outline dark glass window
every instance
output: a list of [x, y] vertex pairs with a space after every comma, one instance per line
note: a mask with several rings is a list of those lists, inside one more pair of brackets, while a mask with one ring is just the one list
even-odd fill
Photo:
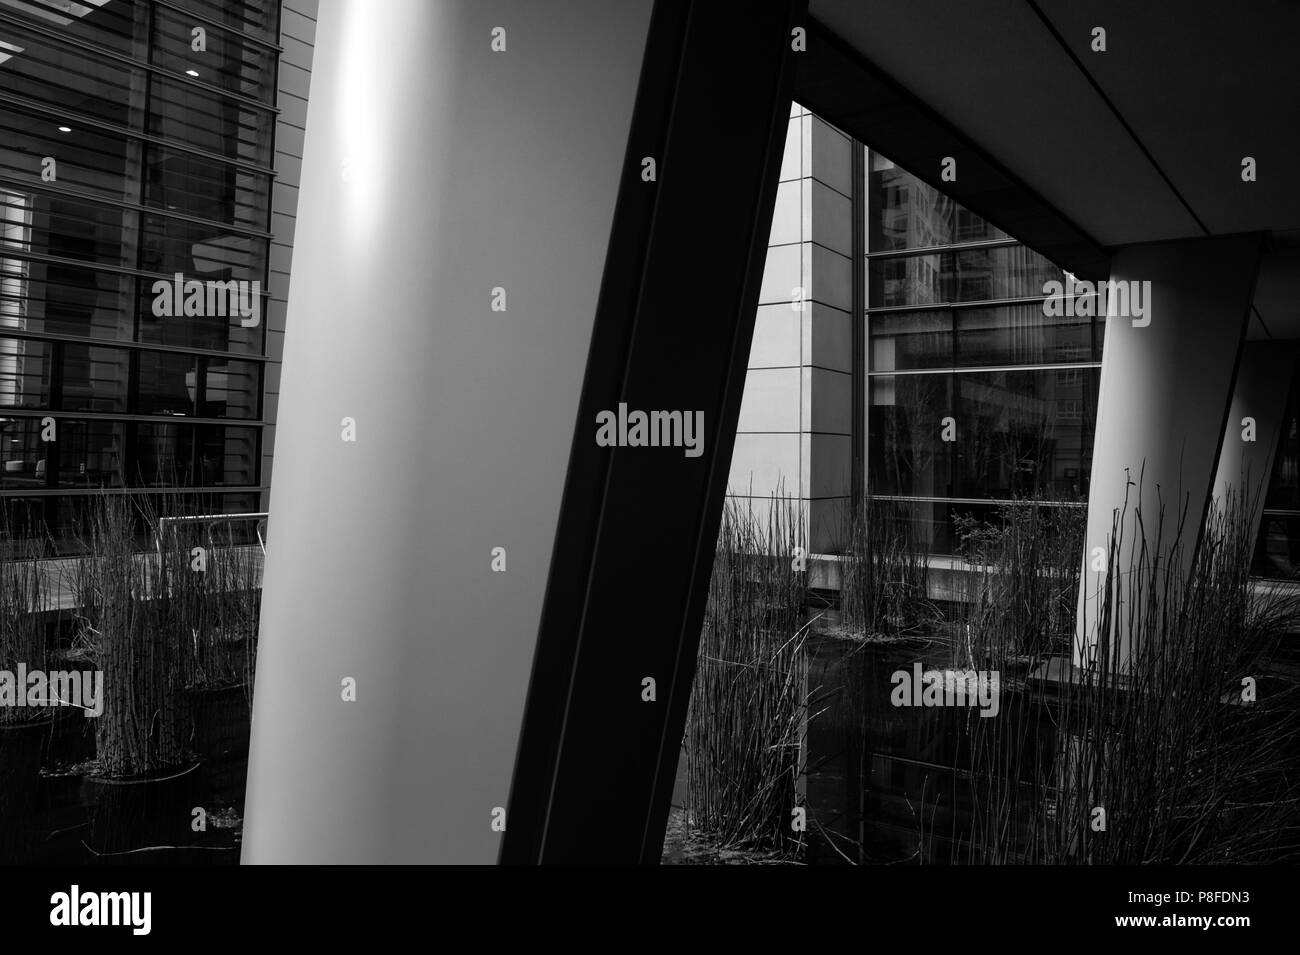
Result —
[[[0, 173], [21, 182], [31, 182], [33, 190], [75, 189], [118, 201], [128, 198], [131, 185], [126, 175], [129, 161], [138, 162], [138, 153], [125, 135], [80, 124], [63, 112], [40, 113], [18, 107], [0, 106], [0, 128], [4, 135], [4, 148], [0, 150]], [[53, 184], [47, 184], [41, 174], [51, 168], [56, 178]], [[52, 167], [44, 161], [48, 158], [55, 160]]]
[[[166, 489], [159, 502], [181, 497], [209, 511], [256, 508], [255, 490], [224, 497], [225, 489], [258, 486], [269, 218], [280, 3], [275, 0], [79, 0], [0, 0], [0, 87], [11, 101], [0, 104], [0, 400], [0, 504], [23, 520], [45, 519], [53, 531], [70, 526], [90, 490], [104, 486]], [[178, 272], [184, 281], [258, 284], [256, 321], [242, 314], [154, 315], [155, 281], [171, 282]], [[41, 441], [43, 417], [57, 421], [58, 440]]]
[[266, 231], [270, 189], [270, 176], [192, 154], [150, 144], [145, 159], [147, 171], [144, 182], [144, 203], [158, 209], [260, 231]]
[[954, 497], [1002, 499], [1032, 497], [1064, 501], [1077, 500], [1086, 494], [1095, 425], [1098, 376], [1095, 369], [1081, 369], [1077, 382], [1063, 385], [1054, 371], [1009, 371], [986, 373], [959, 373], [953, 376], [957, 402], [957, 429]]
[[253, 428], [178, 423], [142, 423], [135, 425], [135, 457], [138, 470], [134, 482], [142, 486], [173, 487], [247, 486], [255, 483], [258, 448], [257, 433]]
[[62, 356], [60, 409], [67, 411], [81, 411], [102, 413], [123, 412], [127, 409], [130, 362], [130, 352], [124, 349], [107, 348], [63, 341], [59, 346]]
[[873, 308], [987, 301], [1044, 296], [1046, 282], [1063, 280], [1064, 273], [1041, 256], [1022, 246], [1001, 246], [986, 248], [965, 249], [907, 256], [870, 259], [868, 306]]
[[952, 494], [952, 443], [943, 440], [944, 419], [953, 416], [952, 376], [948, 374], [919, 374], [915, 375], [880, 375], [871, 377], [869, 393], [871, 404], [868, 457], [871, 469], [869, 485], [878, 494], [932, 497], [946, 497]]
[[936, 247], [957, 243], [1007, 238], [1005, 234], [937, 190], [900, 169], [891, 162], [873, 151], [869, 155], [867, 178], [866, 228], [867, 250], [873, 252]]
[[[1096, 414], [1103, 321], [1057, 314], [1042, 303], [1048, 281], [1066, 282], [1064, 271], [878, 155], [870, 152], [867, 167], [867, 363], [867, 483], [871, 491], [908, 510], [917, 545], [934, 553], [952, 553], [960, 544], [958, 518], [993, 519], [1000, 501], [1029, 498], [1052, 503], [1078, 502], [1087, 492]], [[1016, 304], [990, 304], [1015, 299], [1038, 299]], [[931, 249], [897, 256], [892, 252]]]
[[[182, 77], [188, 77], [219, 87], [226, 92], [268, 103], [274, 101], [276, 57], [272, 48], [245, 35], [164, 7], [155, 7], [153, 64]], [[203, 51], [193, 49], [199, 41], [194, 30], [202, 30]]]
[[273, 42], [277, 37], [279, 4], [270, 0], [175, 0], [174, 5], [225, 25], [230, 29]]
[[198, 416], [213, 418], [252, 419], [259, 417], [259, 404], [261, 392], [261, 365], [256, 363], [231, 360], [204, 359], [202, 378], [204, 389], [199, 398]]
[[55, 448], [54, 458], [57, 462], [57, 485], [63, 487], [117, 487], [122, 485], [122, 470], [123, 426], [119, 423], [99, 420], [85, 421], [73, 419], [59, 419], [59, 439]]
[[222, 96], [195, 83], [155, 75], [153, 79], [149, 132], [154, 135], [187, 145], [224, 158], [267, 166], [271, 159], [271, 137], [275, 119], [270, 111]]
[[14, 0], [3, 5], [5, 14], [15, 15], [36, 27], [57, 31], [62, 37], [87, 43], [140, 59], [146, 54], [141, 27], [143, 14], [148, 9], [145, 3], [128, 0], [83, 0], [63, 3], [34, 0]]
[[[11, 27], [6, 24], [0, 30], [0, 76], [6, 93], [36, 102], [58, 113], [67, 112], [125, 127], [130, 125], [129, 112], [133, 89], [139, 89], [145, 71], [108, 58], [91, 56], [83, 49], [52, 40], [33, 30]], [[5, 5], [4, 13], [13, 9]]]
[[12, 338], [0, 338], [0, 416], [8, 408], [50, 408], [54, 345], [44, 341]]
[[954, 365], [952, 312], [945, 310], [882, 314], [873, 317], [870, 323], [870, 369], [877, 372], [929, 368], [944, 368]]
[[877, 373], [912, 369], [1099, 362], [1101, 347], [1093, 345], [1093, 322], [1088, 318], [1046, 316], [1040, 304], [878, 313], [870, 320], [870, 370]]

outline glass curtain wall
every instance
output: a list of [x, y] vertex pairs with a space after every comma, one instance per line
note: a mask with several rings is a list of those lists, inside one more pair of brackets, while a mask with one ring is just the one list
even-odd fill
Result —
[[1079, 506], [1086, 498], [1091, 461], [1104, 321], [1076, 314], [1070, 300], [1048, 303], [1047, 282], [1067, 282], [1062, 270], [871, 149], [865, 155], [866, 319], [866, 485], [874, 496], [895, 501], [910, 520], [915, 544], [933, 554], [951, 554], [958, 543], [954, 522], [963, 515], [989, 520], [999, 502], [1031, 498], [1052, 506]]
[[1280, 579], [1300, 579], [1300, 375], [1294, 375], [1292, 381], [1280, 430], [1271, 479], [1265, 497], [1260, 531], [1256, 543], [1253, 572], [1261, 576]]
[[[44, 524], [57, 535], [68, 533], [80, 505], [101, 487], [154, 495], [200, 512], [255, 510], [260, 488], [261, 409], [279, 8], [277, 0], [80, 0], [0, 0], [0, 502], [18, 523]], [[187, 299], [196, 283], [205, 291], [190, 309], [179, 295], [160, 297], [155, 282], [179, 284]], [[242, 293], [239, 311], [223, 296]]]

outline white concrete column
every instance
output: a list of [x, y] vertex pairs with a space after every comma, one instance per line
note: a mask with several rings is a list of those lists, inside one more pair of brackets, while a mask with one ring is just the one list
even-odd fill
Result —
[[1248, 540], [1254, 542], [1258, 534], [1264, 501], [1272, 471], [1297, 355], [1297, 342], [1261, 340], [1246, 343], [1239, 366], [1215, 479], [1213, 497], [1216, 507], [1227, 508], [1230, 492], [1234, 501], [1233, 510], [1239, 514], [1244, 511], [1249, 520]]
[[[1127, 620], [1129, 570], [1137, 565], [1143, 550], [1163, 567], [1171, 558], [1170, 544], [1184, 509], [1187, 520], [1172, 579], [1185, 580], [1211, 492], [1252, 297], [1260, 250], [1258, 236], [1234, 236], [1126, 246], [1115, 252], [1106, 289], [1109, 305], [1106, 325], [1075, 648], [1075, 661], [1087, 656], [1098, 640], [1097, 624], [1106, 578], [1104, 563], [1114, 563], [1118, 595], [1124, 605], [1116, 620]], [[1128, 659], [1130, 633], [1117, 621], [1106, 643], [1121, 662]]]
[[503, 835], [492, 828], [494, 808], [507, 806], [572, 440], [650, 20], [651, 2], [465, 2], [335, 0], [320, 4], [288, 303], [252, 731], [243, 861], [286, 863], [494, 863]]

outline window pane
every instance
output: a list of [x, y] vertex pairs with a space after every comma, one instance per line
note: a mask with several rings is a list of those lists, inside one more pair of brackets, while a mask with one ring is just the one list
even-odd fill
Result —
[[128, 476], [130, 483], [148, 487], [164, 487], [191, 484], [193, 475], [192, 458], [192, 438], [193, 426], [183, 426], [178, 423], [139, 423], [133, 425], [135, 472]]
[[1004, 238], [1006, 234], [876, 153], [871, 151], [867, 177], [867, 249], [871, 252], [931, 247], [961, 242]]
[[107, 339], [131, 340], [136, 283], [136, 277], [72, 265], [29, 262], [13, 258], [0, 260], [7, 278], [0, 284], [0, 315], [12, 315], [26, 331], [60, 333]]
[[945, 418], [952, 415], [952, 376], [944, 374], [873, 376], [870, 381], [869, 460], [870, 471], [869, 484], [874, 493], [924, 496], [951, 496], [951, 443], [940, 440]]
[[266, 232], [269, 201], [269, 177], [186, 153], [151, 145], [146, 156], [147, 173], [144, 189], [144, 204], [215, 222], [222, 222]]
[[59, 438], [55, 455], [58, 461], [57, 484], [64, 487], [121, 487], [123, 425], [114, 422], [59, 419]]
[[57, 114], [45, 115], [17, 108], [0, 106], [0, 128], [4, 135], [4, 148], [0, 150], [0, 173], [24, 181], [31, 180], [39, 182], [45, 157], [53, 157], [58, 186], [87, 191], [113, 200], [126, 198], [128, 161], [138, 162], [138, 147], [134, 150], [126, 137], [84, 126]]
[[955, 497], [1000, 498], [1039, 496], [1054, 500], [1076, 500], [1087, 493], [1096, 413], [1098, 377], [1095, 369], [1086, 369], [1072, 382], [1062, 382], [1055, 371], [1027, 371], [956, 374], [955, 379], [958, 399]]
[[1261, 527], [1257, 541], [1252, 570], [1255, 575], [1276, 579], [1295, 579], [1300, 577], [1300, 516], [1265, 513], [1262, 518]]
[[143, 270], [170, 276], [176, 272], [184, 273], [186, 279], [215, 279], [260, 280], [266, 274], [267, 240], [230, 232], [218, 225], [198, 223], [147, 215], [144, 222]]
[[231, 100], [196, 84], [159, 76], [153, 76], [149, 130], [152, 134], [231, 159], [266, 165], [270, 163], [273, 114], [266, 110]]
[[51, 445], [41, 441], [41, 417], [0, 417], [0, 488], [36, 488], [45, 487], [47, 483], [47, 454]]
[[56, 112], [70, 111], [124, 127], [130, 127], [129, 106], [132, 86], [142, 90], [143, 71], [103, 57], [91, 57], [83, 50], [54, 42], [34, 32], [5, 25], [0, 30], [0, 73], [3, 78], [5, 92], [49, 106]]
[[[197, 75], [196, 79], [219, 87], [229, 92], [265, 102], [274, 100], [275, 56], [272, 49], [239, 33], [206, 24], [184, 14], [162, 7], [155, 7], [155, 34], [152, 51], [154, 66], [187, 78], [191, 71]], [[204, 30], [205, 50], [193, 50], [195, 27]]]
[[279, 4], [273, 0], [175, 0], [175, 5], [226, 25], [234, 30], [271, 41], [276, 39], [278, 28], [276, 17]]
[[155, 352], [141, 352], [137, 359], [139, 363], [137, 413], [179, 416], [194, 416], [196, 359], [190, 356]]
[[971, 249], [902, 257], [869, 260], [869, 307], [884, 307], [969, 302], [1040, 296], [1044, 295], [1045, 283], [1052, 280], [1063, 281], [1063, 272], [1041, 256], [1022, 246]]
[[35, 253], [120, 268], [130, 268], [134, 266], [135, 246], [132, 223], [136, 215], [105, 203], [90, 202], [64, 197], [34, 195], [31, 199], [32, 216], [25, 243], [10, 243], [8, 251]]
[[216, 426], [200, 426], [199, 431], [201, 479], [198, 483], [204, 486], [223, 485], [247, 486], [256, 483], [257, 463], [257, 431], [251, 428]]
[[258, 363], [206, 359], [205, 387], [199, 407], [199, 417], [221, 417], [251, 419], [258, 418], [260, 393], [261, 367]]
[[51, 408], [52, 345], [41, 341], [10, 338], [0, 338], [0, 414], [7, 408]]
[[127, 405], [127, 389], [129, 377], [130, 355], [126, 350], [92, 346], [75, 343], [64, 343], [60, 345], [63, 356], [62, 366], [61, 405], [64, 411], [125, 412]]
[[1050, 364], [1092, 361], [1091, 318], [1046, 316], [1040, 304], [962, 310], [956, 311], [958, 364], [963, 366], [1029, 364]]
[[[154, 296], [153, 289], [155, 278], [141, 281], [138, 305], [140, 320], [140, 342], [190, 348], [199, 348], [248, 355], [261, 354], [268, 296], [264, 291], [261, 295], [260, 312], [256, 326], [243, 327], [240, 316], [154, 316], [153, 311]], [[220, 275], [195, 274], [191, 272], [184, 277], [204, 281], [210, 278], [222, 280]], [[173, 277], [169, 275], [165, 280], [171, 282]]]
[[870, 316], [871, 371], [889, 371], [952, 366], [954, 362], [952, 326], [952, 313], [948, 311], [924, 311], [918, 312], [884, 314]]
[[4, 13], [17, 16], [34, 25], [48, 29], [57, 29], [62, 35], [143, 59], [143, 45], [133, 39], [137, 33], [135, 21], [144, 19], [148, 12], [148, 5], [144, 3], [110, 2], [103, 0], [89, 0], [73, 3], [44, 3], [39, 0], [4, 0]]
[[246, 486], [256, 484], [258, 446], [257, 431], [253, 428], [197, 425], [179, 423], [139, 423], [134, 426], [136, 432], [135, 451], [139, 473], [135, 481], [145, 486], [175, 487], [220, 486]]

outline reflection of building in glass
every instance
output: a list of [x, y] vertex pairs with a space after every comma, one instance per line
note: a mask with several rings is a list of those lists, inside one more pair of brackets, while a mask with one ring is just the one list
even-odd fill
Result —
[[[0, 497], [12, 510], [66, 531], [83, 497], [101, 487], [179, 491], [201, 510], [256, 511], [263, 505], [264, 473], [264, 373], [274, 361], [283, 321], [268, 268], [273, 254], [273, 212], [293, 212], [272, 189], [276, 177], [277, 81], [280, 3], [275, 0], [47, 3], [17, 0], [0, 5], [5, 47], [0, 70]], [[246, 328], [237, 317], [188, 316], [157, 318], [151, 309], [153, 283], [179, 274], [188, 279], [262, 283], [264, 320]], [[41, 440], [48, 418], [55, 419], [56, 440]]]
[[1263, 513], [1255, 555], [1254, 572], [1267, 577], [1294, 578], [1300, 575], [1300, 376], [1293, 378], [1280, 430], [1272, 474], [1265, 497]]
[[960, 513], [989, 514], [992, 502], [1028, 497], [1059, 502], [1079, 501], [1087, 492], [1104, 323], [1088, 317], [1048, 317], [1043, 308], [1045, 282], [1065, 279], [1060, 269], [879, 155], [868, 150], [866, 168], [867, 463], [868, 485], [875, 495], [907, 502], [920, 544], [940, 554], [953, 548], [952, 519]]

